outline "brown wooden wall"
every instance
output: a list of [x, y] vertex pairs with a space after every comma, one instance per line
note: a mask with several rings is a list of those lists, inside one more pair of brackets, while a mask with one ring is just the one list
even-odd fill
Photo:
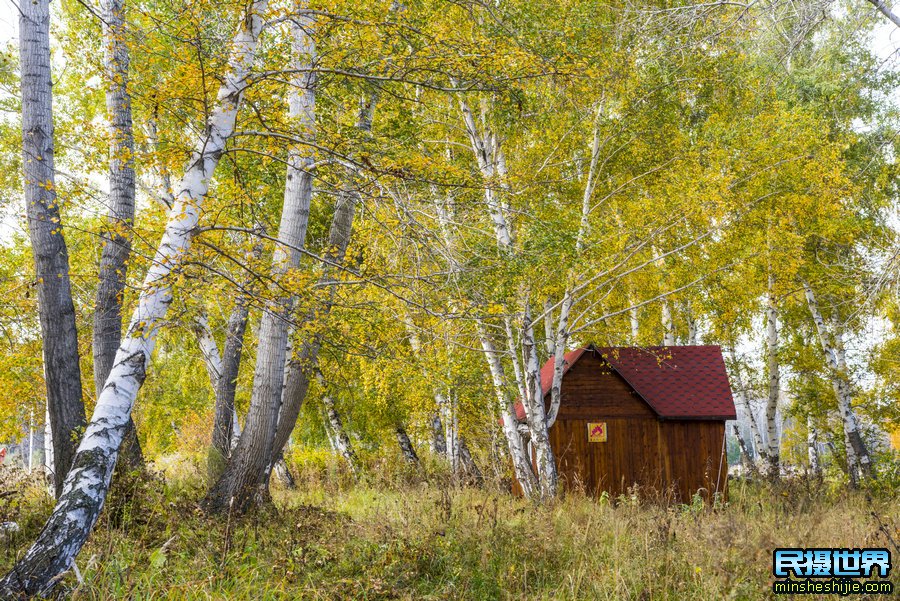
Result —
[[[564, 487], [582, 489], [589, 494], [598, 495], [605, 491], [614, 496], [625, 493], [636, 484], [650, 494], [650, 489], [686, 503], [699, 489], [707, 499], [717, 490], [724, 494], [727, 476], [727, 465], [723, 454], [724, 422], [714, 421], [668, 422], [650, 418], [621, 418], [598, 415], [589, 419], [558, 419], [550, 431], [551, 445], [557, 460], [561, 482]], [[607, 441], [598, 443], [588, 442], [588, 424], [592, 422], [605, 422], [607, 426]]]
[[[707, 500], [715, 491], [726, 494], [727, 466], [724, 450], [725, 423], [721, 421], [660, 421], [655, 413], [619, 375], [611, 371], [599, 357], [587, 354], [565, 374], [561, 404], [556, 423], [550, 430], [551, 445], [556, 456], [562, 487], [581, 489], [596, 496], [607, 490], [612, 497], [625, 493], [637, 483], [648, 494], [654, 494], [649, 489], [678, 501], [688, 502], [694, 493], [702, 489]], [[588, 425], [592, 422], [605, 422], [607, 426], [607, 442], [588, 442]], [[513, 491], [519, 494], [520, 490], [515, 486]]]

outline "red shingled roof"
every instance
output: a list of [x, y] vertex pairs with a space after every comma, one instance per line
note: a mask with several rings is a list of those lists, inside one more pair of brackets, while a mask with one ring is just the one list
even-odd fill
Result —
[[[736, 419], [736, 412], [720, 346], [667, 346], [663, 347], [633, 347], [581, 348], [565, 354], [565, 374], [587, 351], [597, 352], [648, 404], [663, 419], [698, 419], [717, 420]], [[552, 357], [541, 369], [542, 388], [545, 396], [549, 394], [552, 381], [553, 363]], [[525, 419], [524, 406], [516, 402], [516, 415], [519, 420]]]

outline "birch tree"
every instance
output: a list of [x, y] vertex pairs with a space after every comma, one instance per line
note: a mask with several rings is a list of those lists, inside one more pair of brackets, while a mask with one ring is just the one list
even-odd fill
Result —
[[335, 449], [344, 459], [347, 463], [352, 474], [357, 477], [359, 469], [358, 462], [349, 437], [346, 432], [343, 423], [337, 410], [332, 396], [326, 388], [326, 384], [321, 373], [317, 371], [316, 376], [317, 382], [322, 391], [322, 402], [324, 409], [327, 422]]
[[[348, 190], [339, 193], [329, 231], [327, 250], [321, 264], [322, 273], [317, 284], [326, 290], [326, 299], [319, 312], [311, 312], [305, 317], [306, 324], [329, 314], [335, 298], [337, 281], [335, 272], [342, 264], [351, 238], [355, 213], [361, 197], [356, 176], [350, 176]], [[308, 339], [303, 341], [298, 352], [290, 358], [285, 376], [281, 407], [278, 417], [273, 453], [277, 457], [282, 453], [296, 424], [299, 413], [309, 388], [310, 378], [318, 363], [318, 356], [322, 341], [321, 333], [317, 332]], [[361, 99], [355, 127], [365, 138], [370, 134], [378, 96], [376, 92], [371, 92]]]
[[[532, 320], [531, 301], [527, 297], [522, 301], [521, 326], [522, 341], [521, 348], [524, 360], [524, 386], [521, 401], [524, 406], [531, 444], [535, 451], [537, 466], [537, 481], [540, 497], [545, 500], [555, 497], [557, 490], [557, 469], [549, 439], [548, 425], [540, 372], [537, 344], [534, 338], [534, 324]], [[498, 193], [506, 186], [506, 162], [498, 135], [487, 126], [487, 105], [483, 104], [481, 110], [481, 121], [483, 125], [479, 126], [467, 101], [460, 96], [459, 103], [465, 128], [478, 169], [482, 176], [484, 201], [491, 223], [500, 255], [508, 259], [515, 253], [511, 228]], [[487, 357], [493, 374], [499, 375], [495, 360]], [[482, 347], [486, 350], [492, 347], [491, 341], [482, 338]], [[512, 441], [511, 453], [519, 453], [518, 444]], [[519, 350], [510, 347], [509, 352], [515, 355]], [[499, 386], [506, 386], [506, 382], [498, 381]], [[529, 493], [529, 488], [523, 485], [523, 490]], [[502, 412], [504, 403], [500, 402]]]
[[[256, 0], [245, 8], [239, 30], [232, 41], [231, 55], [218, 95], [203, 132], [195, 147], [182, 179], [152, 266], [146, 275], [139, 299], [117, 353], [111, 370], [63, 485], [56, 507], [33, 545], [0, 582], [0, 596], [18, 596], [31, 597], [45, 594], [71, 566], [93, 527], [105, 500], [113, 470], [136, 396], [144, 380], [159, 329], [172, 301], [171, 275], [180, 268], [199, 218], [215, 168], [234, 129], [244, 87], [252, 68], [268, 0]], [[41, 20], [39, 12], [35, 19], [23, 24], [22, 32], [31, 35], [32, 26], [48, 26], [49, 16]]]
[[766, 473], [769, 478], [776, 479], [780, 478], [780, 439], [777, 418], [778, 403], [780, 392], [780, 368], [778, 340], [777, 307], [774, 289], [774, 275], [770, 272], [768, 278], [768, 293], [766, 309], [766, 351], [768, 384], [765, 410], [766, 428]]
[[[232, 509], [240, 513], [252, 506], [268, 499], [268, 483], [274, 459], [280, 458], [282, 449], [274, 447], [285, 378], [285, 364], [288, 345], [289, 323], [295, 300], [292, 294], [278, 291], [279, 285], [300, 263], [307, 230], [312, 192], [312, 164], [315, 159], [311, 146], [294, 145], [289, 151], [283, 207], [271, 269], [275, 298], [264, 307], [258, 334], [259, 341], [251, 401], [241, 436], [220, 477], [210, 490], [204, 502], [207, 508], [214, 511]], [[306, 5], [300, 4], [291, 24], [292, 50], [296, 74], [292, 81], [288, 100], [290, 117], [297, 125], [300, 139], [310, 142], [315, 138], [315, 74], [311, 67], [316, 61], [312, 19], [302, 12]]]
[[53, 477], [57, 498], [62, 494], [64, 480], [75, 455], [77, 443], [85, 423], [75, 312], [69, 275], [69, 258], [64, 236], [55, 181], [50, 40], [49, 35], [50, 15], [49, 0], [39, 0], [21, 5], [19, 14], [24, 190], [28, 230], [33, 251], [47, 396], [47, 408], [52, 435]]
[[[126, 41], [125, 10], [124, 0], [105, 0], [102, 4], [106, 93], [106, 106], [109, 123], [109, 204], [107, 216], [107, 228], [103, 235], [93, 325], [94, 380], [96, 393], [99, 397], [111, 369], [122, 336], [122, 306], [131, 246], [131, 230], [135, 215], [135, 184], [133, 128], [130, 93], [128, 89], [130, 56]], [[121, 458], [130, 466], [139, 465], [143, 460], [133, 421], [130, 421], [125, 434]]]
[[870, 453], [860, 430], [859, 422], [852, 404], [852, 390], [840, 332], [835, 333], [830, 330], [822, 315], [816, 295], [809, 283], [804, 281], [803, 286], [807, 303], [827, 365], [832, 374], [831, 381], [837, 400], [839, 413], [844, 432], [848, 472], [852, 486], [857, 487], [861, 478], [873, 477], [873, 468]]

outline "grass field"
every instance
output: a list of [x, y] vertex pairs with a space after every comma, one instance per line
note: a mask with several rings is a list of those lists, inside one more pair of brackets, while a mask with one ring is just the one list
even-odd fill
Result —
[[[440, 480], [351, 485], [344, 478], [299, 478], [297, 490], [275, 489], [275, 508], [239, 519], [205, 516], [196, 508], [205, 484], [197, 474], [183, 473], [138, 484], [119, 484], [78, 564], [83, 584], [71, 573], [64, 583], [73, 599], [564, 599], [707, 600], [771, 598], [772, 548], [783, 546], [887, 546], [897, 558], [896, 540], [900, 539], [900, 504], [893, 495], [838, 492], [799, 481], [772, 487], [733, 482], [729, 503], [715, 508], [696, 503], [669, 508], [631, 498], [594, 500], [574, 493], [547, 507], [536, 506], [495, 489], [456, 488]], [[37, 484], [20, 486], [22, 492], [0, 501], [0, 520], [16, 520], [22, 529], [2, 542], [0, 569], [7, 570], [36, 535], [53, 504]]]

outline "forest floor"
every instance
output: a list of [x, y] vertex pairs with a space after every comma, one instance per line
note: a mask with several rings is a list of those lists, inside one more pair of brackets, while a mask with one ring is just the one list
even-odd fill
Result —
[[[899, 557], [900, 504], [892, 493], [835, 492], [801, 482], [762, 487], [734, 481], [728, 505], [713, 508], [699, 503], [668, 507], [629, 498], [595, 500], [574, 493], [549, 506], [538, 507], [497, 490], [452, 487], [445, 482], [401, 482], [353, 485], [345, 478], [300, 479], [297, 490], [274, 489], [275, 507], [241, 518], [203, 515], [198, 508], [204, 484], [196, 474], [118, 485], [93, 535], [77, 560], [83, 583], [70, 573], [64, 584], [72, 599], [566, 599], [707, 600], [772, 598], [772, 550], [777, 547], [888, 547]], [[32, 483], [0, 501], [0, 521], [15, 520], [21, 529], [0, 542], [0, 568], [4, 573], [38, 533], [53, 504], [43, 488]]]

